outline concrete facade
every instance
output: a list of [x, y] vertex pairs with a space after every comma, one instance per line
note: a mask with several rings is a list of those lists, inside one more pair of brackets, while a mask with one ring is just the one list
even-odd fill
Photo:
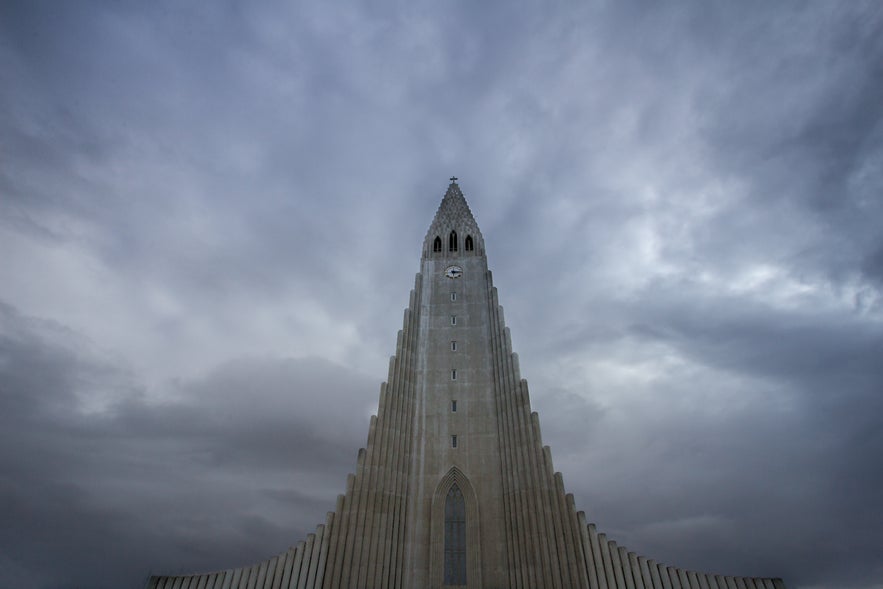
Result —
[[467, 588], [700, 589], [737, 586], [752, 589], [785, 588], [781, 580], [712, 575], [666, 566], [635, 554], [598, 533], [565, 490], [562, 475], [554, 471], [549, 448], [542, 445], [538, 416], [530, 408], [527, 382], [522, 379], [487, 263], [484, 240], [459, 186], [453, 178], [424, 240], [420, 268], [381, 393], [377, 415], [370, 419], [367, 447], [359, 451], [356, 472], [348, 477], [345, 492], [313, 535], [283, 553], [254, 566], [198, 575], [150, 577], [149, 589], [204, 588], [208, 589]]

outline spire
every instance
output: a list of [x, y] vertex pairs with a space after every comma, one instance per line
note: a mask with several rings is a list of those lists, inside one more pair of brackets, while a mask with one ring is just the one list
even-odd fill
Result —
[[[449, 185], [431, 224], [424, 241], [423, 257], [430, 257], [434, 252], [434, 246], [436, 238], [440, 239], [445, 253], [449, 253], [449, 235], [454, 231], [463, 242], [457, 249], [458, 253], [472, 253], [484, 256], [484, 244], [480, 229], [458, 184], [456, 176], [451, 176]], [[465, 241], [467, 237], [471, 238], [472, 249], [467, 252], [465, 248]], [[436, 248], [434, 253], [439, 253]]]

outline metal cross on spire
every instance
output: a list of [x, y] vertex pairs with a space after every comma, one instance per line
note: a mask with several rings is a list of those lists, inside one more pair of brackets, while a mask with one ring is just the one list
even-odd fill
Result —
[[459, 179], [455, 176], [452, 176], [450, 179], [451, 183], [457, 183], [455, 182]]

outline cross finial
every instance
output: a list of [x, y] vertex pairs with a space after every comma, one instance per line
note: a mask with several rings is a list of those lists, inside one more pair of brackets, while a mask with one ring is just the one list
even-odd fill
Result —
[[450, 179], [451, 183], [457, 183], [455, 182], [459, 179], [455, 176], [452, 176]]

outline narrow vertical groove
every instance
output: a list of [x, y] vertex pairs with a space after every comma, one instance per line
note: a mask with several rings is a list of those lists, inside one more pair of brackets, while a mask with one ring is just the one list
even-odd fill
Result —
[[303, 555], [300, 564], [296, 589], [305, 589], [309, 566], [311, 559], [315, 542], [315, 534], [312, 533], [307, 535], [303, 551]]
[[574, 549], [576, 552], [575, 563], [578, 575], [579, 587], [582, 589], [590, 589], [587, 557], [586, 552], [587, 542], [585, 524], [584, 520], [580, 524], [580, 518], [575, 506], [575, 500], [572, 494], [566, 494], [565, 497], [569, 520], [574, 539]]
[[626, 587], [623, 575], [622, 565], [620, 558], [618, 546], [616, 542], [608, 539], [608, 544], [612, 567], [614, 575], [615, 585], [618, 589], [625, 589]]
[[297, 548], [292, 546], [286, 554], [286, 561], [282, 579], [280, 585], [280, 589], [289, 589], [291, 585], [292, 576], [296, 575], [294, 568], [297, 552]]
[[383, 541], [382, 531], [385, 517], [384, 505], [388, 494], [388, 476], [386, 460], [390, 456], [387, 445], [389, 426], [390, 412], [388, 406], [389, 401], [382, 389], [378, 408], [377, 423], [373, 450], [375, 457], [373, 468], [375, 473], [371, 489], [372, 493], [371, 510], [371, 522], [368, 534], [369, 547], [362, 558], [367, 560], [364, 579], [360, 575], [360, 587], [376, 587], [375, 579], [378, 557], [382, 550], [381, 545]]
[[411, 387], [415, 339], [419, 330], [421, 281], [421, 274], [415, 276], [415, 288], [411, 291], [409, 310], [403, 335], [403, 346], [395, 386], [396, 403], [399, 408], [398, 429], [396, 433], [393, 472], [394, 480], [393, 499], [393, 512], [391, 518], [392, 530], [390, 548], [385, 567], [386, 581], [380, 586], [393, 588], [402, 586], [404, 570], [404, 536], [407, 513], [406, 492], [408, 483], [407, 476], [410, 460], [409, 432], [413, 419], [411, 414], [412, 402]]
[[530, 564], [535, 553], [536, 542], [531, 541], [535, 536], [535, 529], [530, 528], [530, 500], [531, 472], [525, 460], [528, 438], [524, 429], [524, 414], [520, 392], [520, 382], [508, 328], [506, 328], [503, 307], [498, 306], [502, 366], [503, 370], [507, 413], [507, 424], [512, 430], [514, 472], [509, 474], [513, 484], [512, 493], [515, 511], [513, 526], [517, 543], [513, 550], [518, 556], [520, 567], [516, 569], [522, 586], [528, 586], [532, 581]]
[[659, 575], [663, 589], [672, 589], [672, 587], [668, 571], [668, 567], [661, 563], [658, 565], [658, 569]]
[[642, 578], [643, 585], [645, 589], [655, 589], [649, 564], [646, 558], [642, 556], [638, 556], [638, 563], [640, 570]]
[[530, 578], [529, 573], [526, 580], [524, 567], [529, 567], [527, 556], [527, 549], [521, 523], [518, 519], [518, 514], [523, 513], [522, 498], [519, 494], [519, 476], [523, 477], [525, 473], [518, 460], [520, 442], [513, 396], [514, 391], [506, 360], [509, 354], [504, 335], [505, 324], [502, 309], [499, 303], [496, 289], [493, 289], [490, 303], [492, 308], [492, 324], [494, 328], [493, 340], [496, 345], [494, 357], [495, 365], [499, 375], [499, 395], [501, 414], [498, 419], [507, 435], [506, 447], [503, 453], [508, 464], [503, 480], [506, 487], [506, 505], [509, 512], [507, 552], [510, 560], [509, 577], [513, 588], [525, 587]]
[[370, 549], [370, 538], [367, 533], [369, 524], [368, 519], [373, 515], [371, 487], [373, 480], [374, 467], [373, 463], [375, 454], [374, 445], [376, 438], [377, 416], [370, 416], [369, 431], [365, 452], [365, 458], [361, 475], [362, 480], [359, 509], [356, 515], [354, 543], [351, 570], [352, 584], [358, 587], [364, 587], [363, 559], [363, 551]]
[[315, 584], [323, 537], [325, 532], [325, 525], [318, 525], [316, 530], [312, 548], [308, 567], [306, 567], [306, 577], [304, 585], [305, 589], [312, 589]]
[[607, 585], [612, 589], [620, 589], [617, 585], [613, 570], [613, 566], [611, 561], [610, 550], [606, 534], [600, 533], [597, 537], [602, 557]]
[[580, 510], [577, 514], [579, 528], [583, 542], [583, 548], [585, 555], [585, 562], [587, 570], [589, 589], [600, 589], [592, 549], [589, 526], [586, 521], [585, 513]]
[[323, 584], [325, 575], [327, 574], [327, 559], [330, 546], [330, 538], [336, 515], [332, 512], [328, 512], [326, 516], [326, 522], [323, 530], [318, 563], [316, 577], [311, 587], [314, 589], [319, 589]]
[[[340, 512], [340, 522], [339, 536], [336, 543], [336, 550], [331, 579], [326, 579], [325, 589], [336, 589], [342, 587], [341, 581], [348, 531], [349, 516], [352, 509], [353, 495], [353, 491], [355, 483], [355, 475], [351, 473], [347, 477], [347, 482], [346, 491], [342, 508]], [[292, 575], [293, 579], [296, 573], [293, 571]]]
[[537, 478], [536, 492], [538, 507], [538, 513], [541, 517], [544, 525], [544, 531], [542, 539], [547, 555], [546, 569], [552, 582], [551, 586], [558, 589], [562, 589], [562, 584], [559, 567], [557, 566], [558, 560], [557, 545], [555, 541], [555, 533], [549, 497], [548, 475], [543, 454], [542, 442], [537, 413], [533, 412], [531, 416], [531, 425], [530, 432], [532, 436], [531, 445], [534, 458], [532, 466]]
[[[573, 536], [573, 532], [568, 515], [563, 479], [563, 475], [559, 472], [554, 472], [553, 477], [554, 489], [554, 498], [562, 531], [561, 539], [564, 545], [563, 558], [562, 566], [568, 571], [569, 580], [568, 587], [577, 587], [581, 586], [578, 574], [577, 564], [575, 551], [576, 547], [576, 542]], [[551, 450], [548, 446], [549, 450], [547, 451], [550, 467], [552, 467]]]
[[598, 582], [599, 589], [608, 589], [607, 576], [605, 570], [600, 544], [595, 524], [588, 524], [588, 531], [594, 565]]
[[230, 589], [239, 589], [243, 570], [242, 568], [238, 568], [233, 570], [233, 574], [231, 576]]
[[549, 446], [543, 446], [542, 450], [543, 454], [544, 472], [546, 480], [546, 494], [550, 509], [554, 534], [553, 538], [557, 548], [556, 568], [561, 576], [562, 586], [568, 588], [573, 586], [567, 564], [567, 548], [565, 544], [564, 531], [562, 527], [562, 516], [557, 498], [554, 469], [551, 457], [551, 451]]
[[288, 562], [289, 556], [291, 551], [289, 550], [281, 554], [280, 554], [273, 580], [271, 585], [271, 589], [281, 589], [282, 585], [282, 582]]
[[337, 575], [337, 556], [340, 552], [341, 538], [343, 526], [341, 522], [345, 508], [346, 500], [346, 495], [338, 495], [335, 506], [335, 510], [334, 523], [329, 540], [329, 548], [326, 568], [329, 570], [325, 575], [323, 581], [323, 589], [331, 589], [335, 587], [334, 583], [339, 581], [339, 575]]
[[277, 555], [268, 561], [268, 564], [264, 580], [264, 585], [259, 589], [272, 589], [273, 582], [276, 571], [280, 557]]
[[626, 589], [635, 589], [634, 579], [633, 578], [627, 548], [622, 546], [618, 548], [620, 562]]
[[258, 573], [259, 565], [256, 564], [249, 568], [248, 571], [247, 578], [244, 574], [243, 581], [239, 584], [245, 589], [254, 589], [254, 587]]
[[672, 589], [683, 589], [680, 582], [678, 573], [678, 569], [675, 567], [669, 567], [667, 568], [671, 583]]
[[393, 529], [391, 548], [386, 573], [387, 579], [383, 586], [395, 589], [403, 587], [405, 547], [404, 537], [407, 519], [407, 498], [409, 486], [409, 476], [411, 463], [413, 415], [415, 409], [413, 373], [415, 353], [414, 346], [419, 333], [422, 314], [421, 300], [422, 294], [422, 277], [419, 272], [415, 278], [415, 287], [411, 294], [410, 301], [409, 326], [403, 360], [404, 364], [401, 381], [397, 386], [397, 392], [401, 408], [400, 427], [397, 438], [396, 466], [394, 470], [396, 479], [394, 513], [392, 517]]
[[501, 348], [499, 317], [497, 311], [496, 290], [492, 285], [492, 275], [488, 271], [487, 278], [489, 323], [490, 327], [491, 358], [493, 366], [498, 430], [502, 439], [501, 456], [502, 464], [501, 481], [503, 488], [503, 502], [507, 555], [510, 565], [508, 570], [509, 584], [514, 589], [523, 589], [518, 581], [512, 565], [516, 562], [515, 547], [514, 515], [516, 511], [512, 475], [514, 470], [513, 455], [515, 444], [512, 437], [513, 433], [509, 423], [510, 419], [508, 414], [502, 365], [503, 352]]
[[377, 493], [378, 501], [374, 537], [369, 555], [369, 566], [366, 587], [378, 587], [378, 571], [382, 570], [385, 555], [389, 508], [389, 502], [392, 489], [389, 466], [391, 453], [390, 448], [390, 437], [394, 431], [392, 424], [395, 417], [391, 397], [387, 391], [387, 383], [382, 383], [381, 388], [378, 412], [378, 425], [380, 433], [380, 439], [378, 449], [379, 456], [387, 458], [378, 461], [378, 480]]
[[632, 574], [635, 589], [645, 589], [643, 578], [642, 570], [641, 570], [637, 555], [633, 552], [628, 552], [628, 559]]
[[258, 567], [258, 573], [255, 578], [253, 583], [249, 586], [255, 589], [263, 589], [263, 584], [266, 578], [267, 569], [269, 565], [268, 561], [263, 561]]
[[353, 500], [349, 515], [347, 527], [347, 536], [341, 573], [341, 587], [350, 587], [354, 585], [354, 581], [352, 573], [353, 554], [357, 547], [357, 543], [360, 539], [356, 538], [357, 526], [360, 512], [363, 508], [363, 499], [362, 490], [364, 483], [365, 462], [367, 454], [366, 448], [360, 448], [358, 453], [356, 474], [354, 479]]

